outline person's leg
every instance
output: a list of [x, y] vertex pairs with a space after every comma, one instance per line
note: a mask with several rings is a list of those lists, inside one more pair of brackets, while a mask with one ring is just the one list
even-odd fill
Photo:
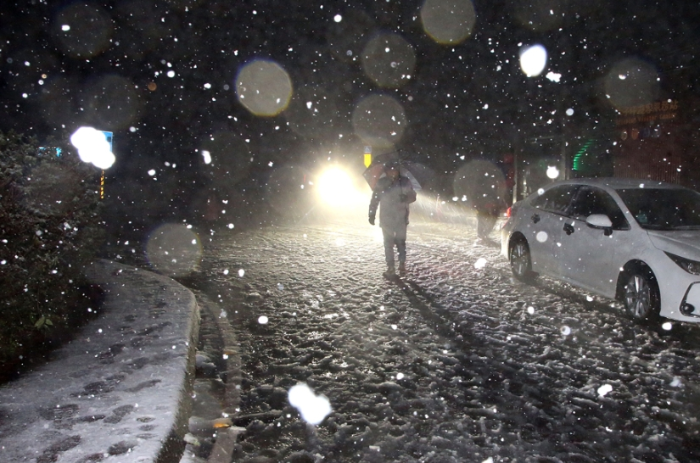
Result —
[[382, 228], [383, 237], [386, 263], [389, 270], [393, 270], [395, 266], [394, 250], [395, 236], [394, 231], [384, 228]]
[[395, 241], [397, 248], [399, 264], [399, 273], [405, 273], [406, 249], [406, 226], [403, 229], [396, 232], [395, 235]]
[[483, 221], [484, 223], [482, 231], [484, 238], [487, 238], [493, 230], [497, 219], [497, 215], [489, 213], [485, 214]]
[[477, 238], [486, 238], [489, 233], [487, 219], [488, 221], [488, 214], [483, 211], [477, 210], [476, 214], [477, 224]]

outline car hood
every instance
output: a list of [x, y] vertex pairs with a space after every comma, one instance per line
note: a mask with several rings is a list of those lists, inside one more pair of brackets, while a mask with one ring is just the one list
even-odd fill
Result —
[[700, 230], [692, 230], [686, 231], [682, 230], [674, 231], [658, 231], [654, 230], [647, 232], [653, 245], [660, 250], [691, 259], [696, 260], [700, 260]]

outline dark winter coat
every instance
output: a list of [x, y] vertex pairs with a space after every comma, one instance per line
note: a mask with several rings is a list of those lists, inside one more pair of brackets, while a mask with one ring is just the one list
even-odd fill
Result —
[[375, 218], [377, 209], [379, 205], [379, 212], [380, 226], [384, 229], [399, 231], [405, 229], [408, 223], [409, 208], [409, 204], [416, 201], [416, 193], [413, 188], [409, 179], [405, 177], [399, 176], [396, 181], [392, 183], [391, 179], [385, 176], [379, 179], [375, 186], [369, 208], [369, 218]]

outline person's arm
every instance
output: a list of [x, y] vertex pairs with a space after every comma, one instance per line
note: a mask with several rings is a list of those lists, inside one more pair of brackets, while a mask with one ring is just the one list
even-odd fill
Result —
[[417, 197], [415, 190], [411, 187], [409, 191], [406, 195], [406, 202], [408, 203], [412, 203], [416, 201]]
[[369, 207], [369, 223], [374, 226], [375, 222], [376, 214], [379, 202], [379, 197], [381, 191], [377, 184], [374, 190], [372, 196]]
[[402, 189], [401, 201], [409, 204], [415, 202], [417, 198], [416, 192], [413, 188], [410, 180], [406, 178], [403, 182]]

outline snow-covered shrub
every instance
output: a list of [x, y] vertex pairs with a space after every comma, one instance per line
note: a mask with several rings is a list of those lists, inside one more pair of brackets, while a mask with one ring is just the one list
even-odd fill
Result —
[[12, 133], [0, 134], [0, 292], [0, 372], [14, 371], [28, 353], [39, 350], [61, 337], [86, 316], [86, 287], [82, 271], [95, 255], [101, 236], [99, 220], [99, 170], [82, 162], [64, 146], [53, 142], [42, 148], [35, 140]]

